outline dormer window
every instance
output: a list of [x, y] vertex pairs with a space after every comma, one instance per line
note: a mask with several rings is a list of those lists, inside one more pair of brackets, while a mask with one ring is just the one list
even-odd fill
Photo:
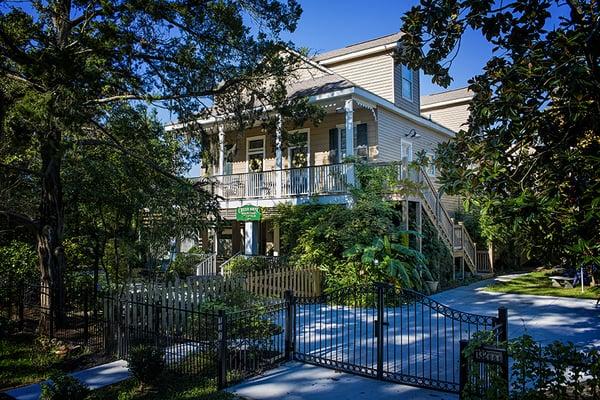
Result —
[[407, 100], [413, 102], [413, 71], [403, 64], [401, 67], [402, 85], [402, 97]]

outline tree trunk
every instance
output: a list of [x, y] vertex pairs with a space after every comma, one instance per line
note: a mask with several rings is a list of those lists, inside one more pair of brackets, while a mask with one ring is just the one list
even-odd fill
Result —
[[61, 135], [57, 132], [52, 132], [41, 138], [40, 153], [42, 162], [41, 187], [41, 196], [39, 210], [40, 219], [37, 235], [37, 250], [39, 258], [39, 265], [41, 276], [41, 306], [50, 310], [42, 318], [41, 325], [47, 329], [52, 321], [57, 324], [64, 323], [64, 308], [65, 298], [64, 281], [65, 261], [64, 250], [62, 246], [63, 230], [64, 223], [62, 189], [60, 171], [62, 159], [60, 147]]

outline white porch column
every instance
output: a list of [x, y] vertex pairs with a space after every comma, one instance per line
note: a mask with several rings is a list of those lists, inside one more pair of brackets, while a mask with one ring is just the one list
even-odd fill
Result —
[[225, 152], [225, 129], [224, 127], [221, 123], [218, 127], [218, 139], [219, 151], [219, 155], [218, 174], [220, 175], [224, 175]]
[[276, 133], [275, 144], [275, 158], [276, 180], [276, 197], [280, 198], [282, 194], [282, 168], [283, 164], [282, 159], [282, 119], [281, 115], [277, 115]]
[[244, 227], [244, 255], [250, 256], [251, 255], [258, 255], [259, 233], [259, 221], [246, 221]]
[[[346, 135], [345, 139], [346, 143], [346, 157], [350, 157], [354, 156], [354, 138], [353, 105], [353, 99], [345, 100], [345, 127]], [[347, 172], [347, 181], [349, 185], [354, 186], [355, 184], [355, 176], [354, 165], [349, 165]]]
[[346, 100], [344, 109], [345, 111], [345, 118], [346, 140], [346, 156], [354, 156], [354, 142], [353, 119], [353, 99], [348, 99], [350, 100]]
[[279, 225], [275, 224], [273, 227], [273, 255], [275, 256], [279, 256], [280, 250], [280, 229]]

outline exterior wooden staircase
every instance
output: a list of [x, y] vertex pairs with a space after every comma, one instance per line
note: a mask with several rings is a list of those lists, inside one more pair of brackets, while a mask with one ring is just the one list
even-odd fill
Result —
[[419, 170], [415, 171], [417, 176], [413, 178], [420, 186], [421, 205], [423, 210], [434, 224], [441, 240], [448, 248], [454, 259], [459, 261], [460, 267], [460, 273], [463, 278], [465, 275], [465, 266], [473, 275], [485, 276], [489, 276], [493, 275], [493, 262], [487, 249], [477, 249], [477, 245], [470, 236], [467, 230], [462, 222], [456, 222], [449, 215], [443, 205], [439, 194], [433, 183], [423, 168], [419, 168]]

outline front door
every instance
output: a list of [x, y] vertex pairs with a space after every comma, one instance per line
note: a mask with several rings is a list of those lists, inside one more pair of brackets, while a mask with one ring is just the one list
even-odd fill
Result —
[[290, 134], [288, 153], [288, 161], [290, 168], [290, 194], [307, 194], [309, 191], [309, 180], [308, 167], [310, 164], [309, 156], [308, 131], [297, 131]]

